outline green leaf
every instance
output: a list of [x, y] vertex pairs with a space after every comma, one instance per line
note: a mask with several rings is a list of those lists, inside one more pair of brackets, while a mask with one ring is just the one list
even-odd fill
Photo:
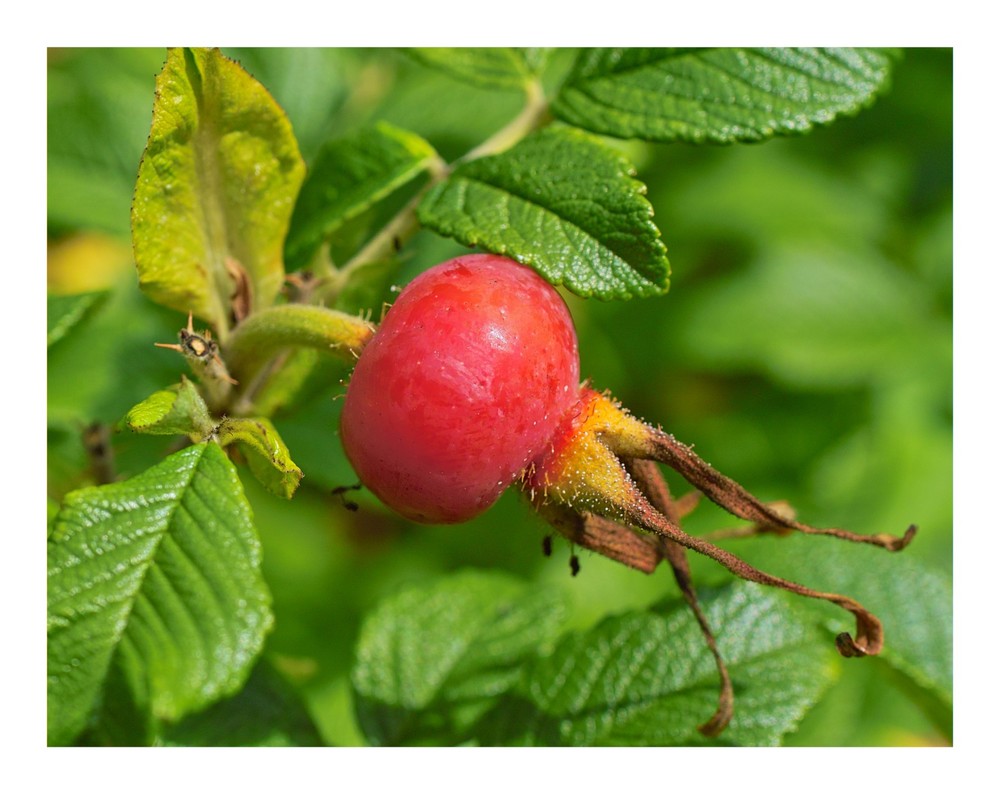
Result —
[[[488, 725], [490, 743], [555, 746], [625, 745], [640, 746], [704, 743], [696, 728], [713, 714], [717, 704], [719, 683], [716, 667], [693, 616], [684, 602], [677, 601], [653, 612], [633, 612], [605, 619], [593, 629], [564, 637], [553, 653], [530, 666], [521, 684], [504, 698]], [[783, 598], [756, 585], [739, 584], [727, 587], [703, 600], [707, 616], [717, 635], [719, 648], [729, 668], [735, 691], [735, 715], [719, 741], [744, 745], [779, 745], [782, 736], [794, 728], [832, 679], [834, 655], [828, 642], [789, 613]]]
[[563, 121], [603, 134], [649, 140], [726, 143], [764, 140], [776, 134], [801, 133], [870, 104], [889, 76], [891, 57], [887, 51], [867, 48], [816, 49], [812, 48], [769, 48], [624, 49], [600, 48], [583, 50], [552, 105], [552, 112]]
[[168, 726], [159, 740], [159, 744], [171, 746], [228, 747], [270, 747], [321, 746], [323, 742], [316, 727], [294, 689], [270, 664], [263, 661], [256, 665], [244, 688], [235, 696], [215, 704], [204, 711], [190, 716], [175, 725]]
[[225, 418], [218, 427], [218, 441], [223, 446], [238, 443], [254, 476], [272, 493], [287, 499], [292, 497], [302, 478], [302, 472], [291, 459], [289, 450], [271, 422], [264, 418]]
[[423, 138], [382, 122], [346, 137], [330, 141], [321, 149], [304, 182], [295, 207], [285, 247], [286, 258], [289, 268], [300, 268], [307, 264], [323, 242], [375, 204], [417, 176], [437, 160], [437, 153]]
[[47, 347], [50, 347], [68, 334], [70, 330], [83, 320], [89, 311], [107, 297], [107, 292], [89, 292], [80, 294], [48, 296], [47, 301]]
[[466, 572], [409, 588], [387, 599], [368, 616], [361, 631], [352, 677], [359, 721], [369, 741], [374, 745], [455, 744], [465, 741], [471, 725], [492, 700], [518, 681], [521, 662], [554, 637], [563, 616], [563, 604], [555, 592], [534, 589], [510, 577], [493, 573]]
[[469, 161], [429, 192], [417, 211], [421, 224], [470, 246], [479, 246], [532, 266], [551, 283], [564, 285], [579, 296], [618, 299], [662, 294], [668, 287], [669, 264], [643, 184], [633, 178], [634, 170], [625, 158], [595, 137], [572, 128], [554, 127], [535, 133], [504, 153]]
[[132, 408], [125, 417], [125, 425], [134, 432], [162, 435], [186, 435], [197, 441], [204, 441], [215, 431], [215, 424], [205, 403], [194, 384], [185, 378], [180, 383], [168, 389], [159, 391]]
[[[779, 539], [761, 538], [746, 546], [741, 555], [750, 562], [780, 574], [794, 571], [797, 578], [820, 590], [844, 593], [858, 600], [882, 621], [885, 634], [885, 648], [877, 660], [895, 670], [896, 678], [946, 735], [951, 734], [952, 688], [953, 609], [951, 584], [941, 573], [932, 570], [912, 556], [922, 539], [919, 532], [911, 547], [894, 555], [877, 548], [832, 542], [817, 550], [816, 538], [793, 536]], [[829, 610], [820, 607], [827, 626], [833, 633], [850, 629], [849, 621], [831, 619]], [[799, 599], [798, 605], [816, 612], [816, 603]]]
[[548, 56], [548, 50], [541, 48], [483, 48], [410, 48], [406, 50], [415, 59], [428, 66], [444, 72], [457, 79], [486, 88], [515, 90], [522, 89], [540, 73]]
[[[133, 243], [141, 286], [154, 301], [183, 312], [192, 311], [224, 334], [228, 324], [230, 298], [244, 274], [249, 281], [253, 308], [269, 307], [280, 288], [284, 274], [282, 248], [294, 202], [304, 174], [304, 165], [287, 118], [265, 89], [239, 66], [216, 51], [171, 49], [157, 82], [152, 127], [138, 175], [132, 209]], [[243, 270], [234, 277], [233, 267]]]
[[122, 670], [135, 700], [157, 719], [173, 721], [241, 688], [272, 624], [271, 598], [260, 572], [260, 547], [250, 510], [234, 468], [216, 443], [188, 447], [129, 481], [69, 493], [56, 520], [48, 547], [48, 728], [50, 745], [71, 743], [98, 708], [113, 663]]

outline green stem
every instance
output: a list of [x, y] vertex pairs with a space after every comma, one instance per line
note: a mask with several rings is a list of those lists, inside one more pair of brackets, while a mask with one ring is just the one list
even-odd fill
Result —
[[385, 226], [373, 237], [343, 266], [327, 277], [314, 293], [314, 299], [319, 303], [336, 294], [349, 282], [355, 271], [371, 263], [391, 256], [399, 245], [414, 235], [419, 229], [416, 210], [426, 194], [432, 187], [445, 179], [450, 171], [449, 167], [441, 160], [437, 160], [431, 167], [429, 180]]
[[541, 85], [537, 80], [526, 84], [526, 103], [519, 115], [489, 138], [458, 159], [455, 163], [461, 163], [502, 152], [511, 147], [533, 131], [549, 122], [548, 103]]
[[376, 327], [361, 318], [321, 306], [298, 304], [284, 304], [254, 313], [241, 323], [233, 332], [224, 351], [230, 370], [241, 384], [249, 385], [263, 366], [280, 350], [290, 347], [311, 347], [349, 359], [356, 358]]

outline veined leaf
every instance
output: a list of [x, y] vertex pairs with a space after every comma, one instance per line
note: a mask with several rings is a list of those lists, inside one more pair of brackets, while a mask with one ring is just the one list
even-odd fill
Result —
[[349, 136], [329, 142], [320, 151], [304, 182], [296, 203], [285, 248], [289, 269], [305, 266], [323, 242], [367, 209], [418, 175], [437, 159], [437, 153], [425, 140], [414, 134], [382, 122]]
[[[495, 713], [489, 716], [487, 739], [492, 744], [559, 746], [621, 745], [640, 746], [705, 743], [695, 728], [713, 714], [718, 699], [718, 673], [704, 640], [686, 604], [677, 601], [663, 611], [635, 612], [608, 618], [589, 631], [565, 637], [551, 654], [530, 665], [521, 684], [506, 695]], [[728, 665], [735, 691], [735, 714], [719, 741], [744, 745], [777, 745], [784, 734], [793, 729], [831, 681], [835, 654], [830, 643], [790, 614], [782, 598], [756, 585], [733, 585], [705, 600], [706, 615], [717, 635], [720, 652]]]
[[270, 306], [281, 285], [284, 273], [282, 248], [294, 202], [304, 174], [304, 165], [288, 119], [264, 88], [236, 63], [215, 50], [170, 49], [165, 67], [157, 78], [151, 133], [139, 171], [132, 207], [133, 245], [141, 286], [154, 301], [183, 312], [192, 311], [224, 334], [228, 327], [230, 297], [248, 281], [251, 294], [251, 309]]
[[644, 189], [627, 160], [595, 137], [573, 128], [551, 127], [534, 134], [504, 153], [467, 162], [428, 193], [417, 212], [423, 225], [470, 246], [479, 246], [536, 268], [551, 283], [563, 285], [580, 296], [615, 299], [662, 294], [668, 287], [669, 262]]
[[886, 50], [863, 48], [818, 49], [812, 48], [767, 48], [625, 49], [599, 48], [583, 50], [553, 103], [552, 112], [566, 122], [603, 134], [649, 140], [727, 143], [762, 140], [777, 134], [802, 132], [869, 104], [888, 79], [891, 56]]
[[289, 451], [273, 424], [266, 418], [225, 418], [218, 427], [218, 442], [224, 446], [233, 443], [238, 443], [254, 476], [272, 493], [287, 499], [292, 497], [302, 478], [302, 472], [291, 459]]
[[368, 617], [362, 629], [352, 675], [359, 721], [371, 744], [388, 745], [435, 743], [456, 744], [466, 740], [469, 727], [494, 699], [518, 681], [521, 663], [543, 644], [552, 640], [563, 617], [563, 606], [555, 592], [534, 590], [510, 577], [489, 573], [467, 572], [410, 588], [386, 600]]
[[260, 548], [249, 507], [234, 468], [217, 444], [203, 444], [186, 448], [129, 481], [77, 491], [68, 495], [56, 519], [48, 547], [48, 727], [50, 744], [72, 743], [98, 707], [113, 663], [121, 670], [136, 701], [158, 719], [174, 721], [240, 689], [271, 625], [270, 594], [260, 574]]
[[418, 61], [466, 82], [486, 88], [518, 90], [522, 88], [539, 74], [548, 56], [548, 50], [544, 48], [483, 48], [410, 48], [406, 51]]
[[214, 430], [215, 424], [205, 403], [194, 384], [185, 378], [180, 383], [169, 389], [158, 391], [142, 402], [133, 407], [125, 417], [125, 425], [134, 432], [162, 435], [186, 435], [197, 441], [205, 440]]
[[[818, 551], [813, 538], [794, 535], [786, 538], [760, 538], [747, 545], [743, 556], [750, 562], [777, 572], [792, 571], [819, 589], [850, 594], [874, 612], [884, 625], [885, 647], [877, 661], [892, 668], [907, 691], [925, 710], [946, 736], [951, 734], [953, 675], [953, 608], [951, 583], [940, 573], [929, 568], [905, 551], [894, 555], [870, 546], [834, 543]], [[832, 632], [847, 628], [815, 601], [799, 599], [796, 607], [816, 613], [820, 609]], [[918, 533], [914, 545], [922, 541]]]

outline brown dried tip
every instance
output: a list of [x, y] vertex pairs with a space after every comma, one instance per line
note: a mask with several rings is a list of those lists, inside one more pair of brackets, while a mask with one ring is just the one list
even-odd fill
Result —
[[206, 329], [201, 335], [195, 332], [193, 326], [193, 314], [189, 313], [187, 326], [178, 332], [179, 344], [154, 343], [155, 346], [180, 352], [188, 362], [193, 372], [206, 389], [213, 407], [224, 405], [231, 391], [231, 387], [239, 383], [229, 373], [225, 363], [219, 355], [219, 348], [210, 331]]

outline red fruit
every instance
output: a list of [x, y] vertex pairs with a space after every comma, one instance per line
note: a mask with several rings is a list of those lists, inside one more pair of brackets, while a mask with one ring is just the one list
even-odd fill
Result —
[[569, 311], [557, 291], [530, 269], [500, 255], [480, 254], [459, 257], [427, 270], [404, 289], [361, 354], [348, 387], [341, 427], [345, 451], [363, 483], [388, 505], [413, 520], [434, 523], [462, 522], [487, 509], [544, 450], [563, 416], [578, 398], [579, 364], [576, 335]]

